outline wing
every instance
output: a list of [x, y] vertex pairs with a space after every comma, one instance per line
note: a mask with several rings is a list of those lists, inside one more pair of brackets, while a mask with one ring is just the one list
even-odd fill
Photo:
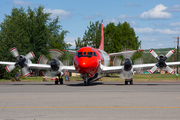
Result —
[[62, 66], [63, 71], [64, 70], [68, 70], [68, 72], [74, 72], [78, 73], [78, 70], [77, 72], [74, 66]]
[[[152, 63], [148, 64], [141, 64], [133, 65], [133, 69], [134, 68], [144, 67], [142, 68], [150, 67], [154, 67], [152, 66], [156, 65], [156, 63]], [[172, 66], [173, 65], [180, 65], [180, 62], [166, 62], [166, 65]]]
[[[46, 64], [28, 64], [27, 67], [32, 69], [36, 69], [49, 70], [51, 69], [51, 66]], [[77, 72], [74, 66], [62, 66], [61, 70], [68, 70], [70, 72]], [[0, 61], [0, 64], [5, 65], [15, 65], [15, 62], [6, 62]]]
[[144, 51], [143, 49], [140, 50], [136, 50], [128, 51], [124, 51], [116, 53], [110, 53], [109, 56], [116, 56], [123, 55], [129, 53], [134, 54], [132, 53]]
[[[105, 73], [117, 73], [122, 71], [123, 70], [123, 66], [105, 66], [101, 64], [100, 67], [102, 72]], [[133, 68], [145, 68], [152, 67], [156, 65], [156, 63], [152, 63], [148, 64], [141, 64], [133, 65]], [[170, 66], [175, 65], [180, 65], [180, 62], [167, 62], [166, 64]]]
[[76, 52], [77, 51], [69, 50], [62, 50], [65, 52], [69, 52], [71, 54], [75, 54]]
[[15, 65], [15, 62], [6, 62], [0, 61], [0, 64], [5, 65]]
[[[28, 68], [36, 69], [40, 69], [49, 70], [51, 69], [51, 66], [46, 64], [28, 64]], [[62, 66], [61, 68], [62, 72], [64, 70], [68, 70], [70, 72], [77, 72], [74, 66]]]
[[100, 67], [102, 73], [117, 73], [122, 71], [123, 67], [124, 66], [105, 66], [101, 64]]

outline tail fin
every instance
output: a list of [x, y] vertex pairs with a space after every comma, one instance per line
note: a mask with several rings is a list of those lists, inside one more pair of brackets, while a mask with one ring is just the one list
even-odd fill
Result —
[[104, 51], [104, 40], [103, 27], [103, 21], [102, 19], [101, 28], [101, 42], [99, 48], [99, 49]]

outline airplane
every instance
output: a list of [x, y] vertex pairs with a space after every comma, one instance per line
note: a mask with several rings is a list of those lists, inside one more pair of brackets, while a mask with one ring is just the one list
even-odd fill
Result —
[[115, 73], [122, 72], [125, 77], [125, 84], [127, 85], [129, 81], [131, 85], [132, 83], [133, 85], [133, 78], [134, 74], [133, 70], [136, 68], [153, 67], [149, 72], [152, 73], [158, 68], [165, 68], [172, 74], [175, 72], [168, 66], [171, 65], [180, 65], [180, 62], [167, 62], [166, 64], [166, 59], [174, 53], [174, 52], [175, 51], [171, 50], [164, 56], [165, 55], [159, 55], [159, 56], [152, 50], [150, 50], [150, 53], [157, 59], [157, 63], [143, 64], [141, 64], [133, 65], [132, 60], [128, 57], [124, 59], [124, 65], [116, 66], [109, 66], [110, 64], [110, 57], [112, 56], [116, 56], [121, 55], [127, 53], [132, 53], [137, 52], [142, 50], [124, 51], [126, 52], [111, 53], [109, 54], [104, 51], [104, 47], [103, 28], [103, 21], [101, 24], [101, 40], [100, 45], [98, 49], [91, 47], [83, 47], [76, 51], [66, 51], [69, 52], [75, 53], [73, 61], [73, 65], [71, 66], [64, 65], [60, 60], [56, 58], [52, 58], [49, 63], [50, 64], [35, 64], [30, 61], [30, 59], [32, 59], [34, 55], [31, 51], [27, 56], [19, 55], [16, 48], [11, 49], [12, 54], [16, 57], [18, 61], [16, 62], [6, 62], [0, 61], [0, 64], [7, 65], [5, 69], [9, 72], [13, 70], [15, 65], [16, 66], [20, 66], [22, 68], [23, 74], [24, 76], [28, 76], [30, 73], [28, 69], [42, 69], [51, 71], [51, 75], [54, 79], [54, 77], [58, 76], [58, 80], [55, 80], [55, 84], [59, 84], [57, 83], [63, 84], [63, 80], [62, 78], [65, 72], [69, 71], [70, 72], [76, 72], [80, 73], [80, 77], [82, 78], [84, 82], [84, 86], [88, 86], [90, 82], [93, 82], [99, 80], [102, 76], [102, 74], [107, 73]]

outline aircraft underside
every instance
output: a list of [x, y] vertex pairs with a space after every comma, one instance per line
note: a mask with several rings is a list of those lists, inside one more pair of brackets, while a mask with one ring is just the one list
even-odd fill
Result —
[[90, 82], [93, 82], [98, 80], [103, 77], [101, 75], [100, 73], [97, 73], [91, 77], [90, 77], [88, 73], [84, 74], [81, 74], [81, 78], [83, 78], [84, 84], [84, 86], [88, 86]]

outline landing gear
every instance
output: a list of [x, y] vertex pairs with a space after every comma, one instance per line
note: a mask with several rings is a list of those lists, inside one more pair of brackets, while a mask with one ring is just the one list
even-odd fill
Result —
[[58, 78], [60, 79], [56, 78], [55, 83], [56, 86], [58, 83], [59, 81], [61, 85], [62, 83], [63, 85], [63, 78]]
[[133, 85], [133, 80], [131, 80], [130, 83], [130, 85]]
[[63, 84], [63, 78], [59, 78], [60, 85], [61, 84]]
[[129, 85], [128, 84], [129, 81], [130, 85], [133, 85], [133, 79], [129, 80], [125, 79], [125, 85]]
[[87, 77], [86, 80], [84, 82], [84, 86], [89, 86], [89, 82]]
[[128, 85], [128, 81], [125, 80], [125, 85]]
[[58, 80], [56, 78], [55, 83], [56, 86], [58, 84]]

